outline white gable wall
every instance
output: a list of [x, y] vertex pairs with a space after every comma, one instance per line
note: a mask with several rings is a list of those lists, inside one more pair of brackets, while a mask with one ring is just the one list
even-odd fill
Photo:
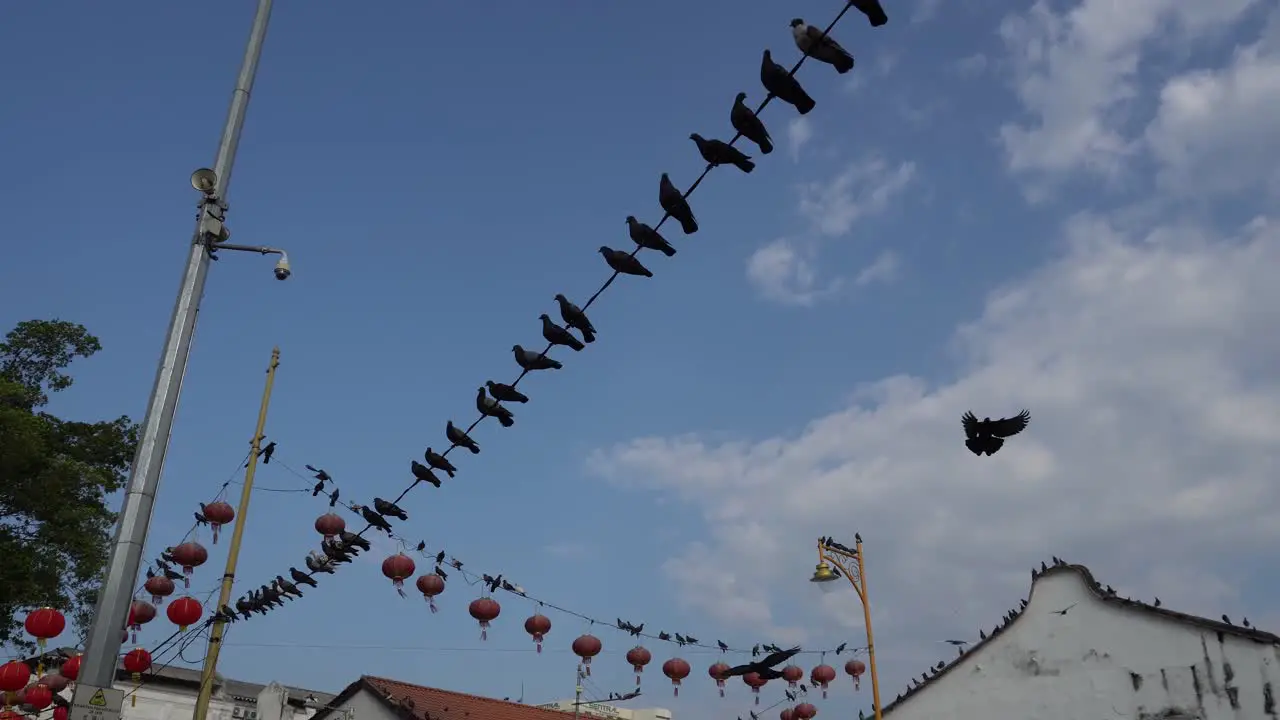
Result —
[[[1269, 720], [1278, 716], [1273, 694], [1280, 690], [1280, 647], [1215, 632], [1099, 599], [1087, 588], [1084, 578], [1075, 571], [1057, 569], [1035, 581], [1028, 608], [998, 636], [967, 655], [924, 688], [889, 709], [894, 720], [1093, 720], [1101, 718], [1143, 720]], [[1065, 616], [1052, 613], [1075, 603]]]

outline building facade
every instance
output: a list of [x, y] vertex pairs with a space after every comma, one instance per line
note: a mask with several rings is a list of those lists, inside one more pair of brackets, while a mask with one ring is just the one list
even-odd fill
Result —
[[1100, 585], [1086, 567], [1059, 562], [1034, 573], [1030, 595], [1021, 611], [1011, 611], [999, 627], [948, 664], [939, 663], [883, 710], [895, 720], [1237, 720], [1265, 720], [1277, 717], [1276, 691], [1280, 689], [1280, 637], [1244, 625], [1247, 621], [1210, 620], [1117, 596], [1109, 586]]
[[[663, 708], [650, 708], [638, 709], [626, 708], [606, 703], [591, 703], [578, 706], [580, 715], [591, 718], [606, 718], [612, 720], [672, 720], [673, 716], [670, 710]], [[568, 713], [574, 713], [575, 701], [570, 699], [538, 705], [537, 707], [558, 710]]]

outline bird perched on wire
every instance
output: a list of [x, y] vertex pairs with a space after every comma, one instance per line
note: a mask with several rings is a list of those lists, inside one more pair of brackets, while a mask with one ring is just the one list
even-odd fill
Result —
[[[586, 343], [594, 343], [596, 330], [583, 310], [578, 306], [570, 301], [562, 294], [557, 293], [554, 298], [558, 305], [561, 317], [567, 327], [578, 330]], [[490, 391], [496, 399], [502, 402], [513, 400], [519, 402], [527, 402], [528, 398], [510, 388], [509, 397], [501, 397], [494, 392], [493, 383], [489, 382]], [[504, 390], [510, 386], [503, 386]]]
[[296, 583], [308, 585], [312, 587], [318, 587], [317, 582], [309, 575], [298, 570], [294, 567], [290, 567], [290, 575], [294, 582]]
[[396, 504], [378, 497], [374, 497], [373, 503], [375, 510], [379, 515], [395, 517], [402, 521], [408, 521], [407, 513]]
[[653, 278], [653, 273], [649, 270], [637, 259], [628, 253], [605, 246], [601, 246], [598, 250], [612, 270], [621, 274]]
[[513, 352], [518, 365], [525, 371], [556, 369], [562, 369], [563, 365], [558, 361], [551, 358], [544, 353], [539, 353], [527, 350], [518, 344], [513, 346]]
[[849, 0], [849, 4], [865, 15], [868, 19], [871, 27], [880, 27], [888, 23], [888, 18], [886, 13], [882, 6], [880, 0]]
[[698, 226], [691, 207], [681, 191], [672, 183], [667, 173], [663, 173], [660, 178], [659, 201], [663, 210], [680, 224], [684, 234], [689, 235], [697, 232]]
[[553, 345], [559, 345], [568, 347], [576, 352], [583, 350], [585, 346], [580, 340], [565, 328], [555, 324], [547, 313], [542, 313], [539, 317], [542, 324], [542, 332], [543, 338]]
[[790, 23], [795, 43], [798, 49], [807, 56], [833, 66], [839, 74], [844, 74], [852, 70], [855, 64], [853, 57], [833, 38], [819, 29], [809, 25], [801, 18], [794, 18]]
[[[424, 457], [429, 467], [435, 469], [443, 471], [452, 479], [455, 475], [457, 469], [447, 458], [440, 454], [433, 451], [432, 447], [427, 447], [424, 453]], [[493, 384], [492, 382], [485, 383], [492, 388]], [[497, 399], [502, 400], [502, 398]]]
[[658, 231], [646, 224], [637, 220], [635, 216], [627, 216], [626, 221], [629, 231], [629, 237], [640, 247], [659, 251], [668, 257], [674, 256], [677, 251]]
[[[482, 415], [495, 417], [503, 427], [512, 427], [514, 423], [514, 417], [512, 412], [487, 395], [486, 386], [480, 386], [477, 392], [476, 405], [477, 409]], [[544, 313], [543, 318], [548, 318]], [[561, 328], [562, 332], [568, 333]]]
[[707, 139], [697, 133], [692, 133], [689, 138], [694, 141], [702, 158], [709, 164], [716, 167], [727, 164], [733, 165], [746, 174], [754, 170], [755, 164], [747, 155], [726, 142], [716, 139]]
[[775, 62], [772, 58], [770, 49], [763, 50], [760, 77], [762, 84], [770, 94], [795, 107], [801, 116], [807, 114], [816, 107], [816, 102], [804, 89], [799, 82], [789, 73], [787, 69]]
[[[466, 448], [473, 454], [480, 454], [480, 449], [477, 443], [471, 438], [467, 432], [454, 425], [450, 419], [446, 426], [446, 438], [454, 445]], [[519, 350], [519, 345], [515, 347]]]
[[1002, 448], [1005, 439], [1013, 436], [1024, 430], [1030, 422], [1030, 412], [1025, 409], [1016, 416], [992, 421], [989, 417], [979, 421], [970, 410], [962, 416], [962, 423], [966, 436], [966, 446], [976, 455], [993, 455]]
[[756, 144], [763, 154], [770, 154], [773, 149], [771, 138], [765, 126], [755, 113], [744, 102], [747, 96], [745, 92], [739, 92], [732, 107], [730, 117], [731, 123], [735, 130], [748, 140]]
[[[508, 402], [527, 403], [530, 399], [511, 385], [490, 381], [486, 381], [485, 385], [493, 397], [501, 402]], [[428, 461], [430, 464], [430, 457]]]

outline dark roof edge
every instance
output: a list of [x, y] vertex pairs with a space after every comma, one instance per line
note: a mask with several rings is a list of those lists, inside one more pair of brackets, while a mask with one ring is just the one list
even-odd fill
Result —
[[[312, 716], [309, 720], [323, 720], [330, 715], [353, 697], [362, 689], [373, 691], [373, 686], [362, 676], [345, 688], [336, 696], [330, 700]], [[372, 692], [376, 695], [380, 693]]]

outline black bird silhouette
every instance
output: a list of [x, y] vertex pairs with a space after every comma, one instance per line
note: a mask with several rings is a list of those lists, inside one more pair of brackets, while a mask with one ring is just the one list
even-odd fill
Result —
[[748, 173], [752, 172], [756, 166], [750, 157], [731, 145], [717, 139], [706, 139], [697, 133], [693, 133], [689, 136], [696, 144], [700, 154], [705, 161], [711, 165], [716, 167], [727, 164], [733, 165], [743, 172]]
[[721, 652], [727, 652], [729, 648], [727, 644], [722, 641], [718, 640], [717, 639], [716, 643]]
[[453, 444], [468, 449], [472, 454], [480, 454], [480, 449], [477, 443], [463, 430], [457, 427], [449, 420], [446, 427], [446, 438]]
[[312, 491], [312, 496], [315, 497], [325, 490], [325, 482], [321, 481], [315, 484]]
[[[1064, 616], [1069, 612], [1069, 610], [1076, 606], [1077, 603], [1073, 603], [1060, 610], [1051, 611], [1051, 613], [1059, 615]], [[983, 634], [981, 638], [985, 639], [985, 634]]]
[[562, 363], [551, 358], [544, 353], [530, 352], [518, 344], [513, 346], [513, 352], [517, 363], [526, 372], [530, 371], [554, 369], [562, 369]]
[[548, 314], [544, 313], [538, 316], [542, 323], [542, 332], [543, 338], [553, 345], [564, 345], [575, 351], [581, 351], [585, 344], [566, 329], [554, 323]]
[[960, 640], [944, 640], [943, 642], [954, 646], [961, 647], [969, 644], [968, 641]]
[[844, 74], [852, 70], [855, 63], [853, 57], [835, 39], [818, 28], [808, 25], [802, 18], [794, 18], [790, 24], [797, 48], [808, 57], [833, 66], [839, 74]]
[[[801, 648], [797, 646], [788, 650], [772, 652], [760, 660], [733, 667], [723, 673], [724, 677], [733, 677], [745, 675], [752, 672], [760, 673], [763, 678], [767, 673], [772, 672], [774, 667], [788, 660], [801, 652]], [[780, 671], [773, 671], [778, 673], [777, 677], [781, 677]]]
[[1016, 416], [993, 421], [988, 417], [980, 421], [969, 411], [962, 416], [962, 423], [966, 436], [966, 446], [976, 455], [993, 455], [1004, 445], [1004, 438], [1012, 437], [1026, 428], [1030, 419], [1030, 412], [1024, 409]]
[[671, 640], [671, 636], [664, 631], [659, 631], [658, 636], [657, 636], [659, 640], [667, 641]]
[[[390, 537], [393, 533], [390, 525], [382, 515], [363, 505], [352, 505], [352, 509], [357, 510], [368, 524], [382, 530]], [[329, 554], [327, 550], [326, 545], [326, 554]], [[328, 555], [333, 559], [333, 555]]]
[[493, 397], [501, 402], [508, 402], [527, 403], [530, 399], [514, 387], [506, 384], [492, 381], [486, 381], [485, 385]]
[[762, 84], [770, 94], [785, 102], [794, 106], [801, 115], [805, 115], [816, 107], [816, 102], [807, 93], [797, 80], [789, 74], [787, 69], [773, 61], [770, 50], [766, 49], [763, 53], [760, 77]]
[[731, 124], [738, 133], [758, 146], [763, 154], [770, 154], [774, 148], [769, 134], [765, 126], [755, 113], [744, 102], [747, 96], [745, 92], [739, 92], [736, 97], [730, 115]]
[[514, 417], [510, 410], [502, 406], [495, 400], [491, 398], [487, 395], [485, 386], [478, 387], [476, 402], [477, 409], [482, 415], [496, 417], [503, 427], [510, 427], [514, 425]]
[[207, 525], [209, 521], [202, 512], [198, 511], [194, 513], [194, 518], [197, 525]]
[[411, 471], [416, 480], [430, 483], [436, 487], [441, 487], [441, 481], [428, 467], [421, 464], [415, 460], [411, 462]]
[[[424, 453], [424, 457], [429, 467], [435, 469], [443, 471], [452, 479], [455, 475], [457, 469], [447, 458], [440, 454], [434, 452], [432, 448], [428, 447]], [[492, 385], [491, 382], [486, 384]]]
[[273, 456], [277, 443], [273, 441], [270, 442], [259, 451], [259, 457], [261, 458], [264, 465], [268, 464]]
[[1229, 617], [1225, 614], [1222, 615], [1222, 620], [1225, 624], [1232, 625], [1232, 623]]
[[317, 468], [309, 464], [304, 465], [304, 467], [313, 473], [315, 478], [323, 483], [332, 481], [331, 477], [325, 470]]
[[845, 650], [847, 646], [847, 642], [841, 642], [835, 649], [835, 654], [838, 655], [842, 654]]
[[849, 0], [849, 4], [862, 13], [868, 18], [869, 22], [872, 27], [880, 27], [888, 23], [888, 18], [879, 0]]
[[247, 598], [241, 597], [235, 601], [235, 608], [242, 616], [246, 620], [250, 619], [254, 608]]
[[436, 554], [435, 559], [435, 563], [438, 565], [443, 563], [447, 554], [442, 550]]
[[300, 597], [304, 596], [294, 583], [284, 579], [280, 574], [276, 578], [276, 583], [277, 587], [282, 594]]
[[[352, 557], [345, 546], [339, 541], [335, 540], [327, 540], [321, 542], [321, 548], [326, 558], [334, 563], [340, 564], [352, 562]], [[386, 527], [384, 528], [390, 536], [389, 526], [384, 519], [372, 512], [368, 512], [367, 520], [369, 515], [376, 518]], [[362, 514], [368, 511], [360, 506], [353, 506], [353, 508], [361, 508]], [[379, 526], [372, 522], [369, 524]]]
[[[561, 317], [567, 327], [578, 330], [582, 335], [585, 343], [594, 343], [596, 330], [582, 309], [570, 301], [562, 294], [556, 294], [554, 298], [558, 304]], [[514, 393], [521, 398], [520, 402], [525, 402], [528, 398], [518, 393]], [[499, 398], [495, 393], [494, 397], [505, 402], [505, 398]]]
[[679, 189], [674, 186], [667, 173], [663, 173], [660, 179], [659, 202], [664, 211], [679, 223], [684, 234], [692, 234], [698, 232], [698, 225], [690, 205]]
[[340, 493], [340, 489], [335, 487], [333, 491], [329, 495], [329, 507], [335, 507], [339, 499]]
[[298, 570], [294, 567], [290, 567], [290, 575], [294, 582], [311, 586], [312, 587], [318, 587], [318, 583], [309, 575]]
[[366, 551], [371, 551], [372, 547], [370, 541], [353, 532], [343, 530], [339, 535], [343, 544], [349, 547], [357, 547]]
[[629, 231], [629, 237], [640, 247], [658, 251], [669, 257], [674, 256], [677, 252], [675, 248], [656, 230], [650, 226], [637, 220], [634, 216], [627, 216], [626, 221]]
[[408, 517], [406, 512], [396, 504], [378, 497], [374, 497], [373, 503], [375, 510], [379, 515], [395, 517], [402, 521], [407, 521]]
[[618, 273], [652, 278], [653, 274], [640, 261], [630, 254], [604, 246], [600, 246], [599, 251], [611, 269]]

